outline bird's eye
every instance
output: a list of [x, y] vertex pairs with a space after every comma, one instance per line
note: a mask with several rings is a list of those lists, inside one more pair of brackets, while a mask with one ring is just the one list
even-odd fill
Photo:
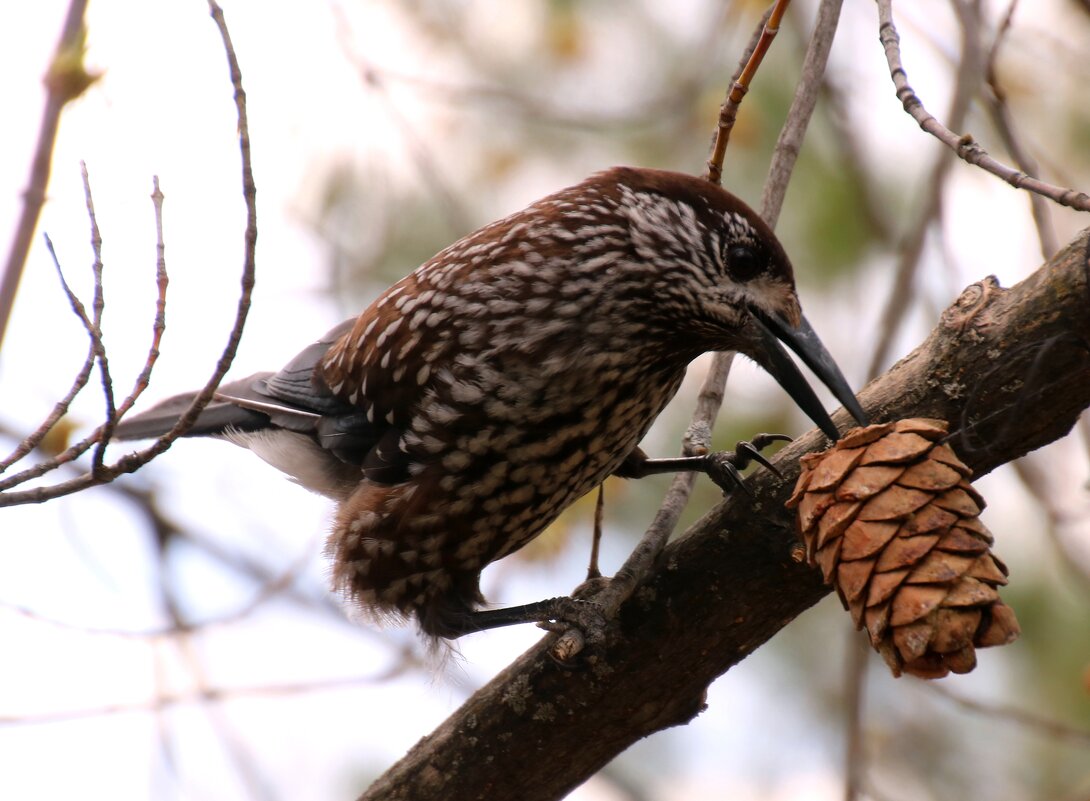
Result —
[[757, 276], [764, 268], [764, 262], [753, 248], [743, 245], [730, 246], [727, 252], [727, 267], [734, 278], [743, 281], [747, 281]]

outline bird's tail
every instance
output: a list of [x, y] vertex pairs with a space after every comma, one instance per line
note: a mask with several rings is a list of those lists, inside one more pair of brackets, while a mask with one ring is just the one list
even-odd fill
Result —
[[[169, 432], [188, 408], [198, 393], [188, 392], [165, 399], [144, 412], [124, 418], [115, 429], [113, 438], [119, 440], [132, 440], [157, 438]], [[267, 415], [241, 407], [230, 400], [215, 397], [202, 411], [194, 425], [186, 432], [185, 436], [212, 436], [221, 435], [230, 430], [251, 431], [266, 427], [270, 421]], [[260, 375], [220, 387], [220, 392], [232, 396], [245, 382], [247, 386]]]

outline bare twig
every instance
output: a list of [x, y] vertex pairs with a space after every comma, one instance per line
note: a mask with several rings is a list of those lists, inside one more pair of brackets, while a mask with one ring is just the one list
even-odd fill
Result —
[[[213, 0], [208, 0], [211, 14], [220, 32], [228, 62], [238, 117], [238, 133], [241, 158], [243, 196], [247, 212], [247, 222], [244, 235], [245, 251], [240, 292], [234, 323], [224, 349], [209, 380], [171, 430], [146, 449], [125, 455], [112, 464], [101, 466], [75, 478], [55, 484], [16, 492], [6, 491], [29, 479], [42, 475], [59, 465], [72, 461], [92, 444], [103, 442], [111, 424], [108, 415], [106, 424], [96, 429], [89, 437], [48, 462], [27, 470], [0, 483], [0, 507], [28, 503], [38, 503], [112, 481], [120, 475], [135, 471], [169, 448], [172, 442], [187, 431], [210, 400], [234, 359], [249, 310], [256, 267], [256, 241], [257, 237], [256, 192], [252, 172], [245, 92], [242, 85], [241, 73], [222, 10]], [[165, 283], [160, 250], [159, 270], [160, 303], [157, 307], [156, 328], [153, 332], [153, 346], [148, 360], [153, 361], [161, 328], [162, 301]], [[146, 364], [142, 376], [150, 372], [150, 367]]]
[[781, 129], [761, 198], [760, 213], [770, 227], [775, 228], [786, 193], [788, 184], [796, 162], [823, 83], [823, 79], [840, 15], [843, 0], [823, 0], [820, 5], [810, 45], [807, 50], [793, 102], [784, 125]]
[[[68, 411], [73, 400], [86, 385], [96, 360], [106, 353], [101, 338], [102, 287], [101, 240], [94, 215], [89, 179], [84, 165], [83, 176], [92, 228], [92, 249], [95, 255], [94, 270], [94, 320], [88, 320], [82, 306], [66, 283], [53, 247], [47, 236], [46, 241], [67, 297], [89, 336], [88, 355], [69, 390], [35, 431], [22, 439], [10, 455], [0, 462], [0, 474], [35, 449]], [[114, 407], [112, 396], [107, 395], [107, 410], [113, 409], [113, 423], [127, 412], [148, 384], [152, 370], [159, 354], [158, 346], [165, 327], [165, 308], [167, 280], [162, 232], [162, 196], [156, 176], [152, 197], [155, 213], [157, 236], [157, 277], [158, 293], [151, 345], [144, 365], [130, 393], [119, 406]], [[102, 449], [101, 442], [108, 441], [112, 426], [105, 426], [65, 452], [34, 466], [31, 470], [8, 478], [0, 483], [0, 491], [46, 473], [77, 458], [98, 442], [97, 457]], [[95, 469], [101, 471], [103, 467], [100, 461]]]
[[66, 104], [80, 95], [98, 76], [86, 71], [83, 62], [85, 32], [83, 20], [88, 0], [71, 0], [53, 59], [45, 79], [47, 95], [27, 187], [24, 192], [24, 202], [4, 271], [0, 281], [0, 343], [2, 343], [29, 250], [46, 195], [52, 164], [52, 153], [57, 134], [61, 112]]
[[1090, 196], [1084, 192], [1055, 186], [1039, 180], [999, 162], [992, 157], [968, 134], [959, 135], [941, 123], [929, 113], [908, 82], [907, 75], [901, 60], [899, 36], [892, 17], [892, 0], [876, 0], [879, 13], [879, 39], [883, 45], [892, 80], [904, 108], [917, 122], [922, 129], [936, 138], [962, 159], [1002, 179], [1012, 186], [1040, 194], [1062, 205], [1083, 211], [1090, 211]]
[[155, 312], [152, 327], [152, 336], [145, 362], [130, 392], [117, 408], [117, 418], [125, 414], [149, 385], [151, 374], [160, 354], [159, 348], [165, 328], [166, 294], [169, 281], [166, 267], [162, 212], [164, 196], [160, 188], [158, 176], [153, 176], [153, 190], [151, 197], [153, 205], [156, 233], [156, 274], [157, 294]]
[[81, 176], [83, 183], [87, 210], [91, 231], [93, 287], [92, 315], [90, 335], [95, 346], [105, 405], [105, 421], [102, 427], [103, 433], [93, 451], [91, 473], [96, 473], [103, 469], [106, 443], [116, 424], [116, 409], [113, 388], [106, 349], [102, 339], [102, 321], [105, 304], [103, 279], [102, 238], [98, 225], [86, 163], [81, 163]]
[[[16, 447], [0, 464], [0, 474], [37, 448], [67, 412], [73, 400], [88, 382], [95, 363], [99, 344], [92, 333], [90, 337], [87, 355], [71, 386], [64, 397], [56, 403], [50, 413], [34, 432], [22, 439]], [[52, 257], [64, 291], [74, 312], [81, 320], [87, 329], [87, 319], [81, 303], [68, 286], [51, 242], [47, 235], [45, 238], [47, 249]]]

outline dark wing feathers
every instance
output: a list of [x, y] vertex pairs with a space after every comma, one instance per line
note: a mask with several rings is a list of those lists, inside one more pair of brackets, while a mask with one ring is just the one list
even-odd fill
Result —
[[[143, 413], [125, 417], [116, 428], [113, 435], [115, 439], [128, 440], [157, 438], [169, 432], [191, 404], [198, 393], [190, 392], [173, 396], [157, 404]], [[248, 410], [230, 402], [214, 398], [202, 411], [194, 426], [187, 432], [187, 436], [213, 436], [231, 428], [243, 431], [259, 430], [269, 424], [267, 415]], [[241, 391], [255, 382], [271, 374], [263, 373], [221, 386], [221, 391], [232, 394]]]
[[[389, 409], [389, 396], [376, 400], [360, 393], [364, 374], [375, 378], [366, 382], [379, 389], [399, 383], [377, 364], [358, 365], [353, 372], [360, 372], [353, 403], [348, 401], [349, 389], [340, 387], [339, 395], [331, 392], [321, 364], [333, 348], [351, 358], [351, 331], [359, 330], [360, 320], [376, 312], [374, 305], [360, 317], [345, 321], [299, 353], [278, 373], [260, 373], [222, 385], [186, 436], [217, 436], [232, 430], [251, 432], [277, 427], [309, 435], [340, 462], [362, 466], [365, 477], [380, 483], [396, 483], [408, 477], [407, 455], [397, 447], [402, 432], [385, 414], [375, 415], [376, 408]], [[118, 426], [113, 437], [123, 440], [155, 438], [169, 431], [197, 394], [186, 392], [163, 401], [144, 412], [124, 419]], [[410, 394], [400, 387], [393, 394], [399, 402]]]

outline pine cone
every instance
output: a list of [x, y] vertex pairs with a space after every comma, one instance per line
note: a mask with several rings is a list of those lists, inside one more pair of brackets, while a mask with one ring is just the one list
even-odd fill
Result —
[[826, 582], [832, 584], [859, 630], [865, 627], [872, 643], [897, 677], [903, 672], [929, 679], [972, 670], [976, 663], [975, 648], [1010, 643], [1020, 634], [1013, 610], [1001, 602], [996, 587], [1007, 583], [1007, 568], [989, 549], [994, 539], [977, 517], [986, 504], [968, 481], [971, 471], [941, 439], [948, 431], [945, 421], [919, 418], [854, 429], [827, 451], [802, 457], [803, 470], [787, 507], [797, 508], [798, 522], [810, 563], [820, 566]]

